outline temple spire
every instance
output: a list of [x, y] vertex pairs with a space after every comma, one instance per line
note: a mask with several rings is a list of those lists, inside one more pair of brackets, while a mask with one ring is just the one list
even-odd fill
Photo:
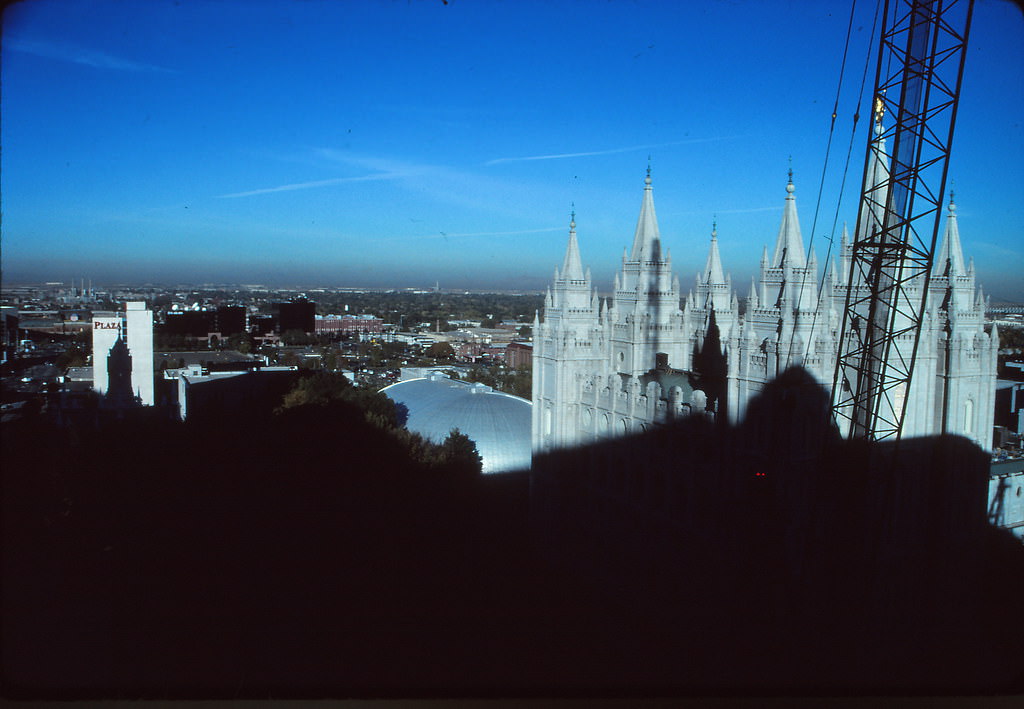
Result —
[[860, 233], [856, 234], [856, 239], [864, 239], [874, 231], [880, 230], [884, 223], [885, 207], [889, 185], [889, 171], [886, 141], [883, 135], [885, 130], [883, 125], [884, 105], [878, 97], [875, 102], [873, 129], [875, 138], [871, 151], [870, 165], [864, 181], [863, 190], [865, 195], [870, 197], [861, 204], [860, 221]]
[[573, 208], [570, 224], [569, 238], [565, 256], [561, 273], [562, 278], [569, 280], [584, 280], [584, 274], [578, 244], [576, 233], [575, 213]]
[[794, 193], [795, 189], [792, 179], [792, 169], [790, 169], [788, 182], [786, 188], [787, 193], [783, 216], [771, 265], [773, 267], [780, 267], [786, 264], [795, 268], [804, 267], [806, 263], [802, 238], [796, 209]]
[[660, 237], [654, 205], [652, 190], [652, 182], [649, 166], [646, 178], [642, 203], [629, 260], [635, 261], [660, 259]]
[[709, 284], [721, 284], [725, 283], [724, 273], [721, 262], [717, 238], [717, 224], [713, 221], [713, 228], [711, 234], [711, 242], [704, 274], [705, 282]]
[[967, 271], [965, 264], [961, 246], [956, 215], [956, 208], [951, 192], [945, 229], [940, 248], [934, 261], [933, 274], [940, 276], [945, 275], [954, 276], [965, 275]]

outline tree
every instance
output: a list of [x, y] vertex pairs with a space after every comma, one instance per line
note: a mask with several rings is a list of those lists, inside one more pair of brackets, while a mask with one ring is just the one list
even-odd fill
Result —
[[234, 349], [243, 354], [249, 354], [253, 349], [255, 343], [251, 335], [244, 332], [231, 334], [227, 339], [227, 344], [230, 349]]
[[337, 354], [332, 350], [327, 350], [323, 357], [323, 368], [332, 371], [337, 370]]
[[304, 377], [284, 396], [281, 406], [277, 408], [278, 413], [304, 406], [313, 406], [326, 407], [340, 403], [360, 410], [368, 421], [386, 430], [399, 427], [399, 413], [391, 399], [372, 388], [352, 385], [344, 375], [322, 369], [309, 376]]
[[528, 368], [518, 369], [507, 372], [502, 376], [502, 390], [508, 393], [527, 399], [531, 399], [532, 395], [532, 370]]
[[396, 420], [398, 427], [403, 427], [407, 424], [409, 416], [409, 410], [406, 404], [398, 401], [395, 405]]
[[352, 386], [344, 376], [321, 371], [311, 376], [301, 378], [292, 389], [284, 397], [280, 409], [284, 410], [306, 405], [324, 405], [332, 401], [346, 398]]
[[448, 468], [457, 474], [471, 476], [480, 474], [482, 470], [482, 459], [474, 442], [457, 428], [453, 428], [442, 444], [445, 462]]
[[435, 342], [428, 347], [425, 354], [429, 357], [436, 359], [441, 359], [450, 361], [455, 357], [455, 352], [451, 344], [447, 342]]
[[290, 329], [281, 334], [281, 340], [286, 346], [297, 345], [305, 345], [310, 344], [313, 338], [312, 338], [302, 331], [297, 329]]
[[58, 368], [65, 370], [70, 367], [80, 367], [86, 364], [86, 352], [76, 345], [69, 348], [64, 352], [58, 356], [55, 363]]

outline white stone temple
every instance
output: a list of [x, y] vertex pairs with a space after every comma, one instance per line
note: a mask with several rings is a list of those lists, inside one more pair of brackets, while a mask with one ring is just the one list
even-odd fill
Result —
[[[734, 423], [742, 419], [748, 402], [774, 377], [792, 365], [803, 365], [830, 391], [835, 369], [839, 335], [852, 264], [852, 242], [844, 226], [839, 252], [822, 279], [815, 253], [807, 254], [799, 223], [792, 172], [787, 186], [782, 219], [773, 250], [764, 249], [759, 272], [742, 303], [720, 261], [717, 232], [713, 228], [707, 262], [697, 274], [695, 287], [683, 298], [669, 250], [663, 247], [654, 207], [652, 181], [648, 169], [639, 216], [631, 248], [624, 252], [610, 298], [600, 298], [593, 286], [589, 269], [584, 270], [573, 215], [565, 257], [534, 323], [533, 453], [636, 432], [690, 413], [726, 416]], [[976, 284], [973, 261], [964, 261], [952, 194], [941, 244], [934, 261], [902, 435], [906, 437], [948, 433], [964, 435], [986, 450], [991, 448], [998, 346], [997, 328], [984, 331], [985, 299]], [[876, 156], [868, 178], [876, 185], [888, 176], [886, 161]], [[862, 215], [862, 228], [872, 221]]]

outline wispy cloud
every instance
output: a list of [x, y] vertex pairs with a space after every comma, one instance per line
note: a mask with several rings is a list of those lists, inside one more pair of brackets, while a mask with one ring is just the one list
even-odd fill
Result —
[[718, 214], [739, 214], [760, 212], [773, 211], [782, 211], [782, 205], [775, 205], [773, 206], [768, 206], [762, 207], [727, 210], [719, 210], [713, 213]]
[[504, 236], [519, 235], [563, 231], [565, 227], [549, 227], [536, 229], [508, 231], [475, 232], [467, 233], [454, 233], [440, 232], [436, 235], [427, 235], [431, 238], [466, 237], [495, 236]]
[[301, 190], [321, 187], [339, 184], [370, 181], [396, 179], [409, 176], [405, 173], [393, 172], [377, 173], [367, 175], [332, 178], [321, 180], [301, 182], [226, 194], [215, 196], [221, 199], [246, 197], [281, 192]]
[[5, 42], [7, 48], [21, 53], [88, 66], [92, 68], [131, 72], [162, 73], [176, 73], [176, 70], [115, 56], [107, 53], [70, 44], [14, 38]]
[[383, 240], [410, 240], [433, 239], [463, 238], [474, 237], [515, 236], [563, 231], [566, 227], [548, 227], [543, 228], [520, 230], [504, 231], [467, 232], [461, 233], [440, 231], [428, 234], [400, 235], [383, 237]]
[[309, 153], [304, 154], [313, 156], [312, 164], [319, 164], [322, 168], [326, 161], [335, 165], [342, 164], [364, 170], [370, 170], [368, 174], [346, 176], [286, 184], [219, 195], [216, 197], [222, 199], [247, 197], [274, 193], [318, 188], [341, 184], [375, 181], [404, 179], [439, 171], [440, 167], [384, 158], [355, 155], [346, 151], [329, 148], [315, 148]]
[[1024, 256], [1020, 249], [1013, 249], [999, 244], [983, 241], [971, 241], [971, 248], [983, 256], [1014, 260], [1018, 262], [1024, 261]]
[[680, 145], [713, 142], [730, 139], [730, 135], [717, 137], [699, 138], [655, 144], [631, 146], [601, 150], [570, 153], [513, 157], [496, 158], [483, 163], [487, 166], [505, 163], [531, 161], [550, 160], [607, 155], [639, 151]]
[[317, 158], [331, 162], [352, 166], [380, 173], [392, 174], [398, 177], [408, 177], [438, 172], [447, 168], [441, 166], [384, 157], [355, 154], [349, 151], [332, 148], [319, 147], [314, 149], [313, 153]]

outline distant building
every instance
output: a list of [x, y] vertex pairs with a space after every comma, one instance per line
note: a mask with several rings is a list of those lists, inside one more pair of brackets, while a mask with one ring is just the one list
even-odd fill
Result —
[[270, 337], [274, 334], [276, 327], [275, 318], [271, 315], [254, 315], [249, 318], [250, 333], [253, 337], [258, 338]]
[[94, 313], [92, 321], [93, 369], [93, 387], [99, 394], [107, 394], [110, 382], [109, 357], [112, 349], [119, 340], [125, 345], [131, 364], [131, 374], [130, 378], [132, 394], [138, 398], [144, 406], [155, 405], [153, 346], [153, 315], [144, 302], [127, 302], [124, 313]]
[[463, 365], [438, 365], [431, 367], [402, 367], [400, 370], [400, 381], [405, 381], [416, 379], [429, 378], [434, 375], [447, 376], [466, 377], [471, 370], [471, 367]]
[[73, 383], [89, 383], [90, 387], [93, 381], [93, 367], [69, 367], [66, 372], [64, 379], [64, 384]]
[[483, 353], [484, 346], [477, 342], [466, 341], [451, 343], [457, 360], [465, 362], [475, 362]]
[[178, 397], [179, 415], [182, 421], [200, 422], [242, 418], [257, 414], [267, 414], [280, 405], [285, 394], [292, 389], [303, 373], [296, 367], [265, 367], [258, 370], [239, 372], [186, 373], [178, 376]]
[[132, 389], [144, 405], [151, 406], [155, 404], [153, 346], [154, 333], [153, 320], [153, 312], [147, 308], [145, 302], [126, 302], [127, 342], [132, 358]]
[[20, 318], [17, 308], [9, 306], [3, 306], [0, 310], [0, 341], [5, 349], [15, 347], [18, 341], [19, 320]]
[[215, 310], [214, 327], [214, 331], [219, 333], [223, 337], [229, 337], [233, 335], [246, 332], [246, 308], [242, 306], [220, 306]]
[[321, 334], [378, 334], [383, 331], [383, 320], [373, 315], [344, 315], [315, 316], [315, 334]]
[[1024, 381], [1019, 381], [999, 379], [996, 386], [995, 401], [995, 425], [1002, 426], [1018, 435], [1024, 435]]
[[505, 362], [508, 367], [515, 369], [523, 369], [530, 368], [532, 364], [533, 345], [529, 343], [519, 342], [513, 342], [508, 344], [505, 350]]
[[257, 368], [264, 363], [263, 359], [251, 354], [244, 354], [235, 350], [199, 350], [197, 351], [179, 351], [169, 352], [161, 351], [157, 353], [156, 360], [159, 366], [165, 370], [195, 366], [208, 371], [245, 371]]
[[184, 311], [171, 311], [166, 314], [165, 321], [161, 328], [162, 332], [169, 335], [176, 335], [188, 337], [201, 338], [207, 337], [208, 333], [215, 330], [214, 313], [203, 310], [186, 310]]
[[304, 299], [297, 299], [291, 302], [274, 303], [273, 308], [276, 316], [277, 332], [281, 334], [290, 331], [296, 330], [312, 335], [315, 331], [315, 303]]
[[1020, 540], [1024, 541], [1024, 458], [1016, 458], [992, 463], [989, 486], [988, 509], [989, 523], [1007, 530]]
[[102, 395], [106, 393], [109, 382], [107, 367], [108, 363], [107, 356], [120, 336], [123, 326], [121, 318], [117, 313], [105, 312], [94, 312], [92, 320], [93, 379], [95, 390]]

